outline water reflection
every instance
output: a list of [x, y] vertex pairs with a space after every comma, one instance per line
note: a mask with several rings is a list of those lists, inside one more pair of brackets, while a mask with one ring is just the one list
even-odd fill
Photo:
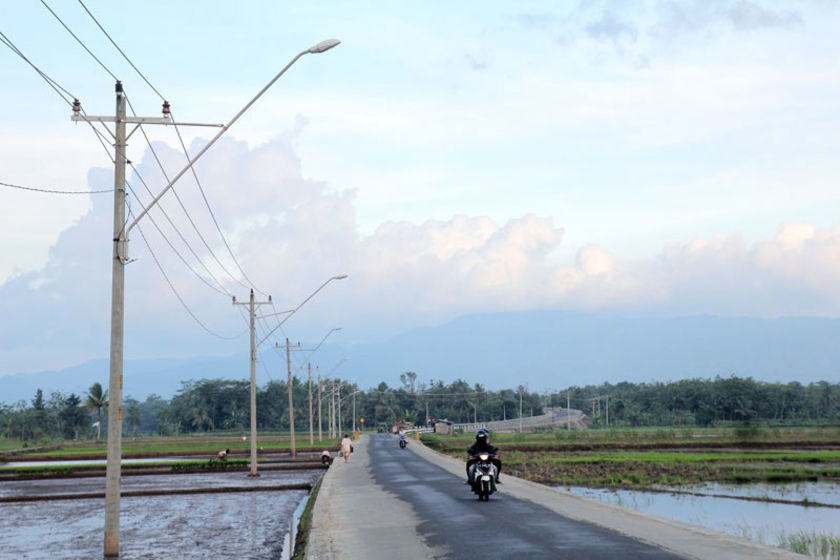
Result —
[[[572, 493], [686, 523], [704, 527], [777, 547], [784, 537], [800, 531], [823, 533], [840, 539], [840, 509], [826, 507], [747, 501], [743, 499], [627, 490], [596, 489], [575, 487], [564, 488]], [[840, 504], [840, 485], [824, 483], [804, 483], [791, 485], [739, 485], [711, 484], [680, 488], [685, 491], [733, 496], [743, 496], [800, 501], [806, 498], [811, 502]]]

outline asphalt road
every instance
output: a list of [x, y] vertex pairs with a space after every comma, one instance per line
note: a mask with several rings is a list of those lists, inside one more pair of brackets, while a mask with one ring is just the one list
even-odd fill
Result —
[[416, 531], [438, 558], [461, 558], [502, 559], [517, 558], [540, 559], [572, 558], [586, 560], [627, 558], [642, 559], [676, 559], [680, 556], [587, 523], [570, 519], [541, 506], [505, 495], [504, 486], [486, 502], [480, 502], [460, 478], [408, 451], [399, 448], [397, 440], [387, 435], [375, 435], [370, 438], [368, 452], [370, 456], [370, 471], [374, 481], [384, 490], [410, 505], [416, 518]]

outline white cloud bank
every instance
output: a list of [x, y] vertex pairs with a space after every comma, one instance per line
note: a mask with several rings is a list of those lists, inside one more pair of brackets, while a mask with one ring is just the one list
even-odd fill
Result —
[[[252, 149], [242, 142], [223, 140], [198, 167], [207, 196], [239, 262], [256, 285], [272, 295], [278, 310], [294, 307], [327, 278], [347, 272], [349, 279], [329, 285], [288, 324], [290, 337], [316, 340], [334, 326], [342, 326], [344, 340], [369, 340], [418, 325], [439, 323], [466, 313], [545, 308], [673, 314], [778, 315], [840, 315], [840, 226], [825, 231], [808, 224], [782, 224], [774, 238], [748, 245], [736, 236], [695, 240], [665, 247], [656, 260], [623, 263], [605, 248], [591, 245], [579, 248], [574, 262], [559, 262], [555, 255], [564, 235], [551, 218], [530, 214], [500, 224], [486, 217], [457, 215], [446, 221], [385, 222], [370, 235], [361, 235], [355, 223], [354, 192], [336, 191], [303, 176], [292, 134]], [[0, 374], [60, 367], [107, 355], [109, 343], [111, 196], [98, 195], [90, 212], [60, 235], [44, 268], [15, 276], [0, 287]], [[132, 234], [131, 256], [138, 258], [127, 270], [126, 356], [139, 357], [237, 352], [248, 346], [246, 337], [226, 342], [209, 336], [184, 312], [151, 257], [138, 230]], [[245, 327], [227, 295], [211, 290], [177, 259], [150, 221], [143, 220], [143, 231], [184, 301], [209, 329], [224, 335], [236, 335]], [[222, 268], [235, 269], [194, 186], [187, 182], [177, 188], [183, 204], [222, 264], [214, 261], [170, 195], [163, 205], [203, 264], [195, 260], [158, 210], [151, 214], [167, 237], [209, 284], [214, 284], [205, 269], [224, 279]], [[166, 184], [148, 152], [138, 166], [152, 192]], [[171, 175], [182, 164], [184, 155], [161, 143], [155, 148]], [[88, 179], [93, 188], [109, 185], [111, 173], [95, 168]], [[244, 302], [248, 290], [228, 277], [223, 287]], [[141, 182], [132, 175], [131, 186], [141, 190]]]

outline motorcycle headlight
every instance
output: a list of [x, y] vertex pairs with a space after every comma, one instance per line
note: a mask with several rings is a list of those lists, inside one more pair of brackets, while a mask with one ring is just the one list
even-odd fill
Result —
[[489, 458], [489, 454], [485, 453], [481, 453], [479, 457], [482, 461], [487, 461]]

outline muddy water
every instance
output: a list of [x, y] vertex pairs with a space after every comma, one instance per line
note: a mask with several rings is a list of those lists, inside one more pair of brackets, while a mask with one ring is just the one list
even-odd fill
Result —
[[[121, 501], [121, 527], [120, 538], [122, 559], [220, 558], [275, 559], [280, 558], [292, 514], [307, 491], [282, 491], [140, 497], [124, 497]], [[53, 501], [0, 504], [0, 557], [28, 559], [59, 558], [101, 558], [104, 533], [104, 500], [57, 500]], [[323, 471], [266, 471], [258, 478], [250, 478], [244, 473], [127, 477], [123, 479], [123, 490], [191, 488], [261, 485], [265, 486], [303, 482], [315, 483]], [[104, 491], [104, 478], [46, 481], [22, 481], [0, 485], [2, 495], [74, 493]]]

